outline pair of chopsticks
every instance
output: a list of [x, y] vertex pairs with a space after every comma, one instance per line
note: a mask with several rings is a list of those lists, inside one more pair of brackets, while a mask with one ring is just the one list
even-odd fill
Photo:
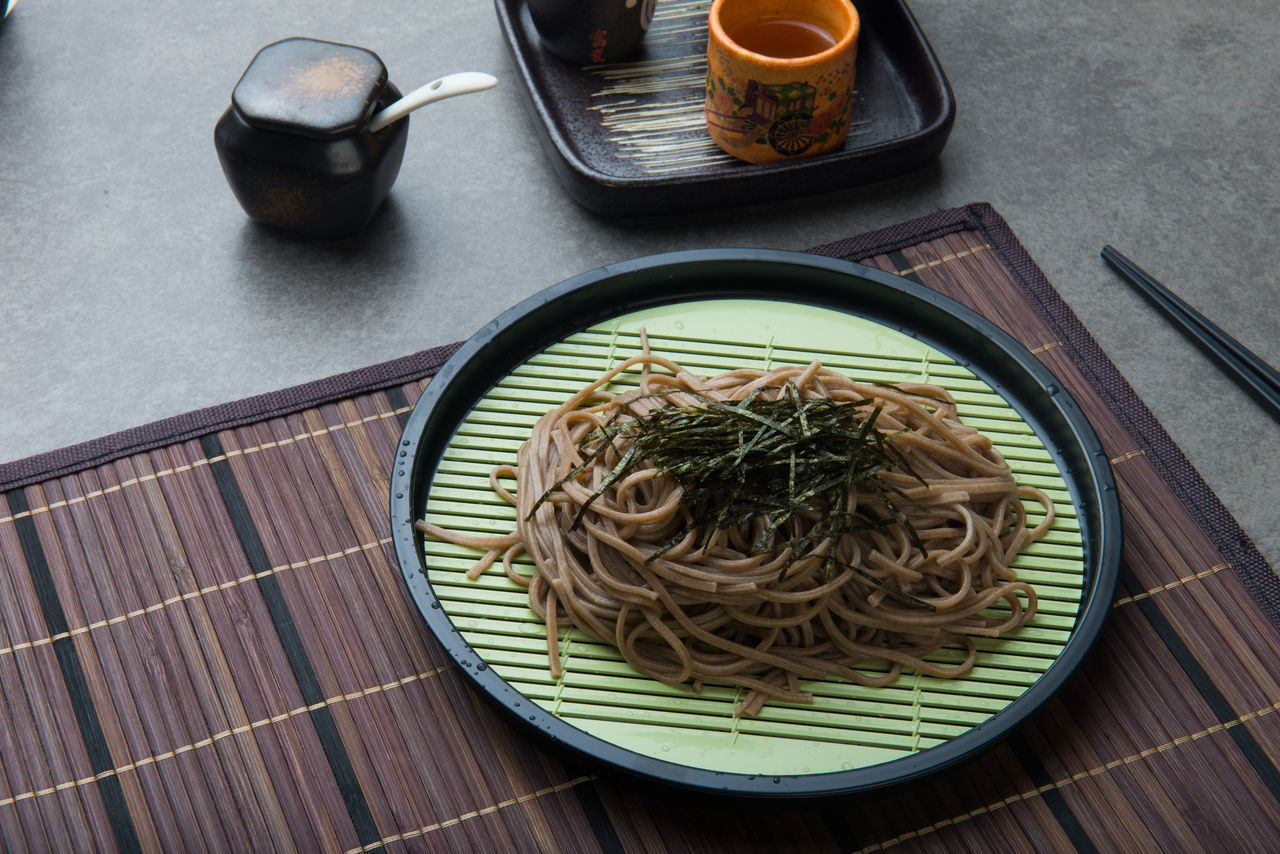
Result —
[[1129, 283], [1140, 290], [1171, 318], [1184, 333], [1216, 360], [1237, 383], [1276, 418], [1280, 420], [1280, 372], [1226, 333], [1111, 246], [1102, 248], [1101, 257]]

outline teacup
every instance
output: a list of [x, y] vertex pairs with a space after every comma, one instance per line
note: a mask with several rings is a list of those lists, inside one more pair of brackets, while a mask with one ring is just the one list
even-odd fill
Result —
[[750, 163], [769, 163], [825, 153], [842, 146], [848, 131], [854, 84], [857, 41], [860, 25], [858, 14], [849, 0], [714, 0], [709, 15], [705, 110], [708, 133], [725, 152]]

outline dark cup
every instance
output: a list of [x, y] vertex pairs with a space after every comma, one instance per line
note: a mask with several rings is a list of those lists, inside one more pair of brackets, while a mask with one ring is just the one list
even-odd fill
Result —
[[264, 47], [254, 58], [232, 93], [232, 103], [215, 125], [215, 145], [226, 179], [248, 217], [260, 223], [331, 240], [355, 235], [368, 224], [395, 182], [404, 155], [409, 121], [406, 117], [373, 134], [366, 129], [372, 115], [400, 98], [400, 92], [388, 81], [386, 68], [375, 54], [363, 48], [295, 37]]
[[593, 64], [616, 61], [627, 56], [641, 43], [652, 20], [656, 0], [527, 0], [528, 11], [541, 40], [548, 50], [560, 57], [574, 63]]

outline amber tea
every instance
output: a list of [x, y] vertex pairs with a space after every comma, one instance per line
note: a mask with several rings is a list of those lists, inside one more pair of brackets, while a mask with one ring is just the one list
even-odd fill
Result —
[[789, 59], [809, 56], [821, 53], [834, 46], [837, 41], [836, 37], [819, 25], [799, 19], [773, 17], [747, 22], [728, 33], [729, 37], [741, 47], [754, 53], [781, 59]]
[[712, 0], [708, 18], [707, 72], [704, 111], [707, 132], [722, 151], [748, 163], [771, 163], [827, 153], [843, 146], [851, 119], [860, 21], [855, 6], [847, 0]]

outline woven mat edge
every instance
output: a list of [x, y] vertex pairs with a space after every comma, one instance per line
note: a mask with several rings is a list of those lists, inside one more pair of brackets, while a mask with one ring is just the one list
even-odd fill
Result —
[[[1005, 221], [988, 202], [979, 202], [956, 208], [945, 209], [892, 226], [814, 247], [810, 253], [853, 260], [887, 253], [965, 229], [983, 233], [1029, 299], [1034, 300], [1113, 414], [1145, 449], [1163, 477], [1232, 566], [1274, 625], [1280, 629], [1280, 581], [1261, 553], [1049, 281]], [[457, 342], [315, 381], [189, 412], [95, 439], [0, 465], [0, 493], [174, 443], [433, 375], [462, 343]]]
[[169, 417], [102, 437], [0, 465], [0, 493], [108, 463], [119, 458], [269, 418], [276, 417], [360, 394], [373, 392], [434, 374], [460, 345], [456, 343], [421, 351], [381, 363], [290, 387]]

